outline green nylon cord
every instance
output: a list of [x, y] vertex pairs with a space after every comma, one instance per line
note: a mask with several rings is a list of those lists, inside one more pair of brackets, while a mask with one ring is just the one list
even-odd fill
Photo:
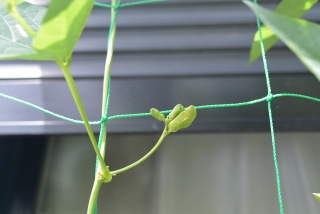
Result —
[[[107, 44], [109, 47], [111, 35], [112, 33], [116, 18], [118, 10], [118, 8], [115, 8], [114, 14], [112, 18], [109, 30], [108, 36], [108, 40]], [[106, 102], [105, 113], [103, 117], [103, 118], [107, 118], [108, 112], [109, 103], [110, 97], [110, 91], [111, 79], [109, 76], [108, 83], [108, 92]], [[106, 121], [108, 120], [102, 119], [102, 120], [98, 122], [101, 123], [100, 135], [99, 136], [98, 146], [99, 150], [101, 148], [102, 140], [102, 131], [106, 124]], [[97, 158], [96, 161], [96, 171], [99, 163], [99, 161]], [[120, 2], [122, 1], [119, 0], [117, 5], [120, 5]]]
[[[7, 95], [0, 93], [0, 96], [7, 99], [26, 105], [43, 112], [57, 118], [70, 122], [77, 124], [84, 124], [84, 122], [80, 120], [77, 120], [73, 119], [57, 114], [38, 106], [23, 100]], [[267, 95], [266, 97], [246, 102], [237, 103], [225, 104], [219, 104], [205, 105], [195, 106], [196, 110], [203, 109], [226, 108], [229, 107], [238, 107], [250, 105], [260, 103], [266, 101], [270, 99]], [[136, 113], [134, 114], [123, 114], [111, 116], [106, 118], [107, 117], [101, 117], [103, 118], [99, 121], [94, 121], [88, 123], [91, 125], [97, 125], [101, 124], [106, 120], [121, 119], [139, 117], [147, 116], [151, 116], [151, 114], [149, 113]], [[272, 99], [278, 98], [281, 97], [294, 97], [306, 99], [311, 100], [316, 102], [320, 102], [320, 98], [317, 98], [309, 96], [299, 94], [287, 93], [283, 93], [279, 94], [276, 94], [272, 95]], [[164, 110], [160, 113], [167, 114], [169, 113], [173, 110]]]
[[[281, 188], [280, 173], [278, 165], [277, 157], [276, 142], [274, 132], [271, 104], [273, 98], [270, 81], [268, 69], [266, 55], [265, 53], [263, 40], [261, 28], [260, 20], [257, 14], [256, 15], [256, 20], [259, 33], [259, 37], [262, 56], [266, 81], [268, 92], [268, 100], [267, 98], [268, 106], [268, 110], [270, 126], [270, 130], [272, 143], [272, 149], [274, 165], [276, 178], [277, 190], [278, 195], [279, 207], [280, 214], [284, 214], [284, 210], [283, 206]], [[257, 6], [257, 0], [254, 0], [254, 2]]]
[[[237, 107], [251, 105], [267, 101], [268, 105], [268, 110], [269, 116], [271, 137], [272, 143], [273, 157], [275, 169], [276, 178], [278, 195], [280, 214], [284, 214], [283, 204], [282, 200], [280, 179], [280, 175], [277, 161], [276, 148], [276, 143], [274, 134], [274, 130], [272, 117], [271, 102], [273, 99], [283, 97], [294, 97], [306, 99], [317, 102], [320, 102], [320, 99], [309, 96], [299, 94], [287, 93], [275, 94], [273, 95], [271, 91], [271, 87], [268, 70], [266, 56], [263, 43], [261, 29], [261, 25], [258, 16], [256, 16], [257, 25], [259, 33], [260, 38], [260, 42], [262, 57], [264, 68], [268, 93], [266, 97], [250, 101], [238, 103], [224, 104], [203, 105], [199, 106], [195, 106], [197, 110], [204, 109], [218, 108]], [[107, 98], [105, 115], [98, 121], [88, 122], [92, 125], [96, 125], [101, 124], [101, 128], [100, 133], [98, 144], [100, 150], [102, 137], [101, 134], [104, 127], [107, 121], [115, 119], [128, 118], [147, 116], [151, 116], [151, 113], [124, 114], [107, 117], [109, 103], [110, 93], [110, 83], [111, 81], [109, 77], [109, 88]], [[78, 124], [84, 124], [83, 121], [73, 119], [57, 114], [33, 104], [14, 97], [10, 96], [0, 93], [0, 96], [7, 99], [12, 100], [31, 107], [38, 110], [57, 118], [70, 122]], [[96, 6], [107, 8], [115, 8], [115, 14], [112, 19], [109, 31], [108, 45], [112, 27], [114, 23], [117, 12], [119, 8], [138, 5], [156, 2], [162, 2], [168, 0], [141, 0], [143, 1], [132, 2], [128, 3], [120, 4], [120, 0], [116, 6], [114, 6], [107, 4], [96, 2], [95, 3]], [[160, 111], [165, 114], [171, 112], [171, 110]], [[255, 4], [257, 4], [257, 0], [254, 0]], [[98, 165], [96, 161], [96, 170]], [[95, 214], [97, 211], [95, 209]]]
[[[116, 6], [115, 4], [114, 12], [113, 16], [112, 16], [110, 25], [109, 30], [108, 36], [107, 47], [109, 47], [111, 42], [111, 37], [115, 27], [115, 23], [118, 11], [118, 10], [121, 6], [121, 0], [118, 0]], [[111, 74], [108, 77], [108, 91], [106, 100], [105, 111], [103, 117], [103, 118], [107, 118], [108, 116], [108, 112], [110, 96]], [[98, 144], [98, 149], [100, 150], [102, 144], [102, 140], [104, 131], [103, 131], [106, 125], [107, 120], [101, 120], [101, 125]], [[97, 155], [96, 159], [95, 170], [95, 176], [98, 169], [99, 164], [99, 160]], [[98, 210], [98, 201], [97, 199], [94, 210], [94, 214], [97, 214]], [[111, 53], [107, 52], [109, 53], [107, 54], [113, 54]]]
[[[0, 93], [0, 96], [7, 99], [26, 105], [43, 112], [57, 118], [70, 122], [77, 124], [84, 124], [84, 122], [80, 120], [77, 120], [73, 119], [57, 114], [45, 109], [33, 104], [11, 96]], [[262, 98], [246, 102], [227, 104], [217, 104], [207, 105], [195, 106], [196, 110], [203, 109], [226, 108], [229, 107], [238, 107], [250, 105], [260, 103], [266, 101], [271, 98], [267, 97]], [[99, 121], [93, 121], [88, 123], [91, 125], [97, 125], [101, 124], [105, 121], [107, 120], [109, 121], [115, 119], [121, 119], [139, 117], [147, 116], [151, 116], [151, 114], [149, 113], [137, 113], [135, 114], [124, 114], [116, 115], [108, 117], [104, 117]], [[299, 94], [287, 93], [283, 93], [279, 94], [276, 94], [272, 95], [272, 99], [278, 98], [281, 97], [294, 97], [306, 99], [311, 100], [316, 102], [320, 102], [320, 98], [317, 98], [309, 96]], [[167, 114], [169, 113], [173, 110], [164, 110], [160, 113]]]

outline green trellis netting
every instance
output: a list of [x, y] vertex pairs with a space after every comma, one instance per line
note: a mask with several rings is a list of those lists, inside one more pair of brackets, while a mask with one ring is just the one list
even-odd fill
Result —
[[[251, 105], [263, 102], [268, 102], [268, 109], [270, 125], [270, 130], [272, 142], [272, 152], [276, 177], [278, 196], [280, 214], [284, 214], [281, 189], [280, 178], [280, 174], [278, 166], [277, 157], [276, 143], [275, 139], [273, 123], [271, 105], [272, 100], [276, 98], [285, 97], [295, 97], [312, 100], [320, 103], [320, 99], [312, 97], [299, 94], [284, 93], [278, 94], [272, 94], [272, 91], [269, 76], [268, 68], [264, 48], [260, 26], [260, 19], [256, 16], [257, 27], [260, 35], [260, 42], [262, 57], [264, 68], [268, 93], [265, 97], [258, 99], [250, 101], [238, 103], [222, 104], [205, 105], [199, 106], [195, 106], [198, 110], [202, 109], [217, 108], [238, 107], [242, 106]], [[108, 38], [109, 38], [113, 29], [115, 25], [115, 22], [118, 10], [123, 7], [133, 6], [143, 4], [163, 1], [161, 0], [147, 0], [135, 2], [125, 3], [121, 4], [119, 0], [117, 5], [113, 6], [113, 5], [96, 2], [95, 5], [101, 7], [112, 9], [114, 9], [113, 17], [112, 17], [109, 34]], [[105, 115], [98, 121], [89, 122], [89, 124], [94, 125], [101, 124], [101, 129], [102, 131], [105, 125], [106, 125], [106, 121], [117, 119], [134, 117], [151, 116], [151, 113], [124, 114], [120, 115], [108, 116], [107, 117], [110, 92], [108, 89]], [[83, 121], [75, 120], [54, 113], [33, 104], [10, 96], [0, 93], [0, 96], [29, 106], [51, 115], [60, 119], [79, 124], [84, 124]], [[101, 130], [98, 143], [99, 149], [102, 141]], [[163, 113], [170, 113], [172, 110], [160, 111]], [[96, 169], [98, 164], [98, 159], [96, 163]], [[257, 4], [257, 0], [254, 0], [255, 4]], [[108, 45], [110, 43], [109, 39], [108, 39]], [[94, 212], [97, 213], [97, 208]], [[109, 84], [111, 81], [109, 77]], [[110, 90], [110, 84], [108, 86]]]

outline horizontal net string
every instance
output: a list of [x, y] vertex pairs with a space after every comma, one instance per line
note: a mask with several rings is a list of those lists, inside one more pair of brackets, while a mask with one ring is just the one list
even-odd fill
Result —
[[[279, 94], [275, 94], [271, 96], [266, 96], [266, 97], [250, 101], [237, 103], [223, 104], [219, 104], [205, 105], [195, 106], [195, 108], [199, 110], [202, 109], [220, 108], [237, 107], [251, 105], [259, 103], [266, 101], [270, 101], [272, 99], [282, 97], [294, 97], [306, 99], [311, 100], [316, 102], [320, 102], [320, 99], [318, 98], [313, 97], [305, 95], [290, 93], [283, 93]], [[0, 96], [5, 98], [11, 100], [15, 101], [41, 111], [54, 117], [59, 118], [63, 120], [78, 124], [84, 124], [83, 121], [79, 120], [75, 120], [55, 113], [45, 109], [36, 105], [11, 96], [0, 93]], [[137, 117], [150, 116], [152, 115], [149, 113], [137, 113], [133, 114], [124, 114], [111, 116], [107, 118], [108, 122], [110, 120], [116, 119], [129, 118]], [[96, 125], [101, 124], [101, 123], [107, 119], [103, 118], [99, 121], [93, 121], [88, 123], [92, 125]], [[160, 112], [166, 114], [171, 112], [173, 110], [165, 110]]]

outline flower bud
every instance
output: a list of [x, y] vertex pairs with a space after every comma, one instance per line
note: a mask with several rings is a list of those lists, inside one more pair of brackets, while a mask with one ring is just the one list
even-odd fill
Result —
[[166, 122], [169, 123], [177, 117], [180, 113], [184, 111], [184, 107], [180, 104], [177, 104], [173, 109], [171, 113], [167, 116], [167, 118]]
[[151, 115], [156, 119], [160, 121], [165, 121], [165, 116], [158, 110], [154, 108], [151, 108], [150, 111]]
[[196, 116], [196, 110], [194, 106], [192, 105], [186, 109], [186, 110], [181, 113], [173, 120], [169, 123], [168, 128], [169, 132], [176, 132], [180, 129], [185, 128], [191, 125]]

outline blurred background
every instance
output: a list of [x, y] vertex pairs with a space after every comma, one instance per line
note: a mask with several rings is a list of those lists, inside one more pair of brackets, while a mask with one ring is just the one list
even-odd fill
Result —
[[[256, 29], [255, 16], [240, 0], [173, 0], [167, 2], [123, 8], [118, 13], [116, 46], [113, 64], [109, 115], [149, 112], [150, 108], [169, 110], [179, 103], [185, 106], [244, 102], [267, 96], [267, 88], [261, 59], [248, 66], [250, 46]], [[271, 214], [279, 212], [267, 107], [267, 102], [243, 107], [199, 110], [193, 125], [178, 133], [169, 135], [158, 150], [146, 161], [137, 167], [115, 177], [110, 184], [103, 185], [99, 197], [99, 213], [130, 213], [178, 214], [182, 213]], [[83, 125], [73, 124], [53, 117], [32, 108], [0, 97], [0, 214], [85, 214], [94, 177], [95, 155]], [[285, 213], [309, 214], [320, 213], [320, 203], [315, 200], [311, 192], [320, 192], [320, 171], [318, 165], [320, 158], [320, 110], [318, 102], [286, 97], [273, 99], [272, 106]], [[81, 119], [62, 73], [54, 63], [48, 62], [14, 61], [0, 61], [0, 92], [33, 103], [51, 111], [73, 119]], [[71, 70], [90, 121], [99, 121], [101, 112], [102, 86], [110, 13], [108, 9], [95, 7], [74, 52]], [[113, 171], [137, 160], [149, 151], [157, 141], [163, 128], [162, 123], [150, 117], [111, 120], [108, 125], [107, 163]], [[272, 93], [297, 93], [320, 98], [320, 83], [280, 41], [267, 55], [272, 89]], [[320, 5], [316, 4], [303, 18], [320, 23]], [[274, 9], [280, 1], [258, 1], [267, 8]], [[101, 126], [96, 125], [92, 127], [97, 135]]]

